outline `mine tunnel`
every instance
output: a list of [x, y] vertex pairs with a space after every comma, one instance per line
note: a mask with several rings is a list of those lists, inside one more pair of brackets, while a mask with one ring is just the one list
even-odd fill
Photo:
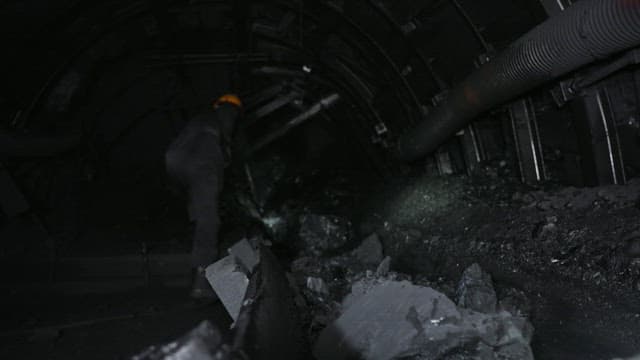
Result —
[[[1, 272], [0, 358], [7, 359], [534, 359], [633, 359], [640, 354], [640, 27], [640, 0], [249, 0], [7, 0], [0, 4], [3, 47], [0, 101], [0, 256]], [[182, 183], [170, 174], [170, 158], [176, 167], [201, 166]], [[168, 154], [186, 138], [195, 149], [174, 159]], [[235, 118], [229, 137], [221, 129], [225, 115]], [[193, 264], [203, 242], [210, 259]], [[213, 230], [201, 231], [214, 218]]]

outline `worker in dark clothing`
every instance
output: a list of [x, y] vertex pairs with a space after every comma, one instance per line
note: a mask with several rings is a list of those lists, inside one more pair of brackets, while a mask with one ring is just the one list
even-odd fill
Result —
[[192, 257], [194, 273], [191, 296], [198, 299], [214, 298], [215, 295], [205, 276], [205, 268], [218, 259], [218, 234], [220, 225], [219, 210], [220, 196], [224, 181], [225, 166], [230, 163], [231, 153], [229, 147], [233, 134], [236, 121], [240, 114], [242, 105], [240, 99], [234, 95], [225, 95], [214, 103], [213, 110], [197, 116], [189, 122], [170, 146], [166, 154], [166, 166], [168, 174], [186, 189], [189, 203], [188, 207], [190, 219], [195, 225], [193, 240]]

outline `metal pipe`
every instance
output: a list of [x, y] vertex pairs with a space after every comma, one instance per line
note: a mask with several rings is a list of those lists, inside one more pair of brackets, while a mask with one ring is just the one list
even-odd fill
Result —
[[258, 141], [256, 145], [252, 147], [251, 152], [252, 154], [287, 134], [292, 129], [305, 122], [322, 111], [329, 108], [335, 104], [341, 97], [337, 94], [332, 94], [316, 103], [307, 110], [288, 122], [280, 128]]
[[582, 0], [555, 17], [548, 20], [535, 28], [514, 43], [499, 56], [475, 72], [450, 92], [445, 103], [428, 116], [414, 128], [399, 138], [397, 156], [404, 161], [413, 161], [431, 152], [465, 126], [480, 114], [507, 101], [511, 100], [541, 85], [586, 65], [640, 45], [640, 0]]
[[573, 87], [575, 92], [592, 85], [629, 66], [640, 64], [640, 49], [634, 49], [618, 59], [607, 65], [602, 67], [578, 81]]

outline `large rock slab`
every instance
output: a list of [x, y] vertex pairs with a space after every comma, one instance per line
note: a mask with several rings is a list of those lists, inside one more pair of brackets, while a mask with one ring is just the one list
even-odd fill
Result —
[[355, 284], [352, 293], [344, 300], [344, 311], [336, 321], [321, 333], [314, 349], [314, 354], [319, 360], [360, 358], [367, 359], [390, 359], [408, 354], [418, 338], [428, 331], [429, 337], [435, 341], [442, 341], [447, 337], [447, 333], [453, 330], [454, 324], [461, 320], [461, 316], [454, 303], [444, 295], [430, 288], [417, 287], [406, 281], [384, 281], [373, 286], [360, 282]]
[[232, 319], [236, 321], [241, 309], [249, 283], [249, 279], [239, 264], [238, 264], [233, 256], [227, 256], [206, 268], [206, 277]]
[[483, 313], [492, 313], [496, 311], [497, 299], [492, 280], [490, 275], [482, 270], [478, 264], [473, 264], [465, 270], [457, 289], [458, 301], [459, 306]]
[[457, 351], [467, 353], [477, 359], [533, 359], [527, 334], [531, 332], [530, 326], [524, 318], [512, 316], [506, 312], [489, 315], [466, 309], [460, 309], [445, 295], [431, 288], [414, 285], [408, 281], [376, 280], [356, 282], [352, 287], [352, 291], [343, 302], [343, 311], [340, 317], [321, 333], [314, 347], [314, 355], [318, 360], [341, 359], [354, 359], [383, 360], [410, 356], [425, 359], [444, 359]]
[[358, 261], [366, 265], [378, 265], [383, 259], [383, 247], [378, 235], [375, 233], [364, 239], [360, 246], [353, 251], [353, 254]]

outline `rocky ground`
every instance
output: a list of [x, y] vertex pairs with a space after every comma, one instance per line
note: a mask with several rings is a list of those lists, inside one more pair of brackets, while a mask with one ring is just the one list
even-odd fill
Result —
[[[472, 311], [494, 315], [506, 310], [511, 316], [529, 320], [535, 329], [531, 346], [537, 359], [608, 359], [631, 356], [640, 351], [640, 256], [640, 182], [634, 180], [629, 185], [581, 189], [549, 185], [537, 189], [524, 186], [497, 167], [484, 169], [473, 177], [413, 177], [355, 190], [347, 180], [331, 179], [322, 194], [313, 193], [317, 202], [296, 201], [295, 196], [271, 213], [269, 219], [277, 239], [296, 242], [289, 268], [293, 282], [299, 290], [298, 302], [306, 316], [306, 329], [313, 342], [348, 313], [344, 298], [353, 297], [353, 288], [364, 282], [401, 283], [422, 289], [429, 287], [457, 304], [457, 311]], [[499, 307], [481, 311], [466, 303], [460, 290], [474, 262], [484, 271]], [[483, 343], [476, 340], [453, 345], [437, 359], [516, 359], [499, 354], [499, 346], [493, 346], [491, 356], [467, 345]], [[524, 345], [528, 343], [525, 327], [519, 326]], [[471, 298], [484, 298], [481, 291]], [[407, 353], [419, 357], [420, 350]]]
[[[475, 359], [628, 359], [640, 350], [640, 180], [621, 186], [580, 189], [548, 184], [536, 188], [524, 186], [502, 166], [482, 168], [475, 176], [440, 177], [410, 176], [383, 181], [360, 178], [358, 174], [342, 174], [277, 180], [279, 189], [263, 212], [263, 222], [270, 228], [272, 248], [288, 272], [289, 281], [296, 290], [296, 303], [303, 320], [305, 332], [317, 359], [360, 357], [371, 359], [404, 358], [452, 360]], [[109, 358], [130, 356], [149, 345], [173, 339], [209, 316], [219, 329], [228, 329], [230, 322], [220, 304], [203, 308], [186, 305], [186, 288], [170, 290], [141, 289], [133, 293], [98, 295], [83, 299], [15, 293], [5, 299], [5, 331], [0, 352], [10, 358], [63, 358], [76, 357]], [[110, 321], [87, 325], [85, 320], [95, 315]], [[241, 236], [228, 236], [223, 247], [232, 246]], [[26, 329], [39, 329], [34, 338]], [[38, 318], [38, 314], [52, 314], [53, 318]]]

